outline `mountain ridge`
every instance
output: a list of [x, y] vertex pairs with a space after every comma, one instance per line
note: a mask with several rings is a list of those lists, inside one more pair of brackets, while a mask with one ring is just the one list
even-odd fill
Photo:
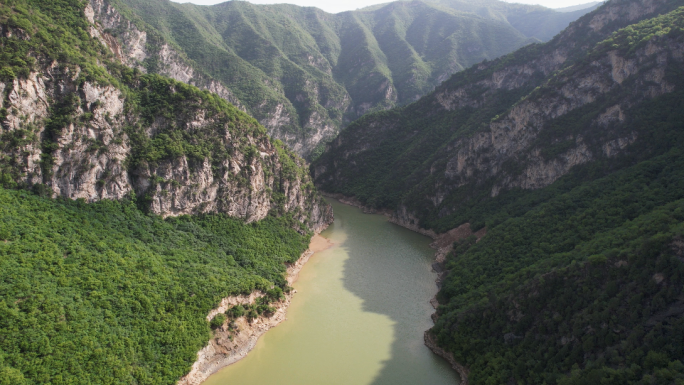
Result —
[[[484, 17], [449, 6], [419, 1], [391, 3], [373, 11], [351, 11], [333, 15], [317, 9], [283, 5], [258, 6], [243, 2], [230, 2], [208, 7], [162, 1], [113, 0], [105, 5], [136, 21], [136, 25], [155, 37], [148, 46], [170, 46], [180, 56], [187, 59], [184, 65], [208, 75], [207, 81], [189, 76], [177, 76], [153, 65], [159, 48], [154, 48], [137, 66], [162, 73], [207, 89], [206, 82], [222, 87], [222, 96], [256, 117], [276, 139], [280, 139], [301, 155], [313, 158], [322, 150], [322, 143], [330, 140], [348, 123], [371, 110], [388, 108], [415, 100], [452, 74], [486, 58], [494, 58], [538, 39], [522, 34], [499, 14], [495, 17]], [[561, 14], [551, 10], [532, 7], [538, 14], [515, 18], [523, 26], [525, 17], [548, 20], [548, 26], [538, 22], [538, 31], [545, 29], [539, 39], [547, 39], [580, 14]], [[490, 0], [490, 3], [504, 10], [515, 6]], [[102, 0], [92, 0], [93, 8], [102, 9]], [[524, 11], [526, 5], [515, 8]]]
[[680, 338], [682, 330], [679, 289], [684, 265], [679, 247], [683, 233], [681, 172], [682, 142], [681, 118], [684, 2], [612, 0], [579, 19], [548, 43], [529, 46], [496, 60], [481, 63], [451, 77], [430, 94], [407, 106], [364, 116], [341, 133], [311, 167], [316, 184], [326, 193], [341, 194], [370, 209], [389, 213], [393, 222], [437, 234], [468, 225], [472, 232], [486, 229], [487, 236], [456, 240], [441, 266], [435, 326], [426, 333], [425, 341], [462, 367], [470, 383], [646, 384], [675, 382], [684, 379]]
[[[146, 74], [134, 65], [145, 56], [147, 35], [105, 5], [97, 10], [107, 15], [106, 25], [95, 23], [96, 8], [83, 0], [11, 0], [0, 5], [0, 384], [25, 385], [40, 383], [126, 383], [173, 384], [190, 371], [198, 353], [210, 340], [221, 319], [207, 319], [207, 314], [229, 296], [259, 297], [258, 303], [247, 304], [246, 319], [282, 314], [292, 294], [286, 275], [289, 266], [298, 262], [314, 233], [320, 232], [333, 221], [333, 212], [314, 187], [305, 161], [278, 141], [270, 138], [263, 126], [219, 95], [158, 74]], [[168, 71], [205, 78], [203, 73], [193, 73], [171, 46], [160, 47], [161, 65]], [[130, 44], [121, 46], [113, 33], [127, 34]]]
[[[362, 168], [361, 158], [354, 159], [356, 163], [352, 179], [336, 179], [348, 184], [342, 192], [325, 183], [336, 172], [333, 160], [338, 161], [364, 151], [368, 156], [385, 157], [377, 152], [385, 153], [397, 145], [396, 140], [402, 140], [402, 145], [420, 152], [415, 154], [398, 152], [395, 158], [383, 158], [383, 162], [410, 161], [411, 165], [430, 162], [421, 166], [421, 172], [433, 174], [437, 153], [446, 154], [443, 148], [448, 142], [450, 137], [469, 136], [491, 123], [491, 119], [509, 112], [509, 108], [540, 86], [556, 71], [571, 66], [591, 43], [595, 44], [609, 36], [615, 26], [610, 24], [605, 14], [617, 21], [619, 17], [615, 10], [628, 10], [629, 15], [639, 15], [638, 8], [623, 7], [613, 2], [598, 11], [579, 20], [552, 41], [543, 45], [529, 46], [495, 61], [481, 63], [447, 80], [428, 96], [413, 104], [393, 111], [366, 116], [351, 126], [332, 143], [326, 155], [311, 166], [317, 182], [330, 192], [354, 195], [364, 203], [375, 206], [362, 195], [353, 193], [348, 182], [365, 180], [358, 188], [386, 188], [390, 191], [398, 191], [395, 187], [379, 185], [375, 179], [365, 176], [374, 171], [375, 167]], [[402, 166], [396, 166], [385, 178], [398, 184], [396, 173], [418, 171]], [[374, 135], [376, 129], [379, 133], [385, 131], [401, 136], [392, 140], [386, 140], [384, 134]], [[641, 8], [643, 17], [653, 11], [653, 4], [644, 4]], [[443, 116], [459, 113], [454, 118], [459, 119], [452, 123]], [[392, 193], [391, 204], [397, 206], [399, 197]], [[665, 9], [673, 8], [668, 1], [658, 2]], [[576, 34], [586, 34], [592, 38], [575, 39]], [[415, 185], [420, 180], [406, 179], [406, 183]], [[597, 33], [602, 27], [608, 28], [608, 32]], [[375, 194], [387, 200], [390, 195]], [[404, 173], [401, 178], [411, 178], [409, 174]], [[630, 23], [626, 20], [621, 22], [624, 27]], [[378, 127], [368, 131], [365, 127]], [[334, 153], [337, 147], [342, 154]], [[418, 127], [428, 127], [424, 132]], [[446, 164], [439, 164], [443, 170]]]
[[602, 2], [598, 1], [594, 2], [590, 2], [588, 3], [571, 6], [560, 8], [554, 8], [555, 11], [560, 12], [570, 12], [599, 6]]

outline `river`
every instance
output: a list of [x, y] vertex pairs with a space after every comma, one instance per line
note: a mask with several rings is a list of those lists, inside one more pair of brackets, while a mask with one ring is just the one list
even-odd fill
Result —
[[433, 354], [423, 343], [423, 332], [432, 326], [430, 315], [433, 311], [429, 301], [436, 292], [435, 275], [430, 268], [435, 251], [429, 248], [430, 239], [388, 222], [385, 216], [364, 214], [359, 209], [331, 200], [335, 214], [335, 222], [321, 235], [334, 243], [333, 247], [314, 255], [300, 273], [298, 281], [293, 285], [297, 292], [288, 311], [288, 319], [264, 335], [247, 357], [210, 377], [203, 385], [374, 385], [459, 384], [458, 376], [443, 359]]

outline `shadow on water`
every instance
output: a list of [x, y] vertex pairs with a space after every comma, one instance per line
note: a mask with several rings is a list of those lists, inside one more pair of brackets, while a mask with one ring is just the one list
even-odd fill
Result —
[[435, 250], [430, 249], [428, 238], [388, 222], [384, 216], [363, 214], [360, 210], [332, 201], [335, 211], [344, 215], [336, 215], [335, 227], [343, 227], [348, 234], [347, 240], [340, 246], [346, 248], [350, 257], [344, 264], [344, 287], [363, 300], [363, 310], [388, 316], [394, 323], [394, 339], [391, 350], [391, 358], [385, 362], [382, 370], [374, 380], [372, 385], [422, 384], [439, 385], [460, 383], [458, 375], [451, 369], [446, 361], [432, 353], [423, 343], [423, 333], [433, 325], [430, 316], [433, 311], [429, 301], [436, 292], [435, 275], [430, 269]]

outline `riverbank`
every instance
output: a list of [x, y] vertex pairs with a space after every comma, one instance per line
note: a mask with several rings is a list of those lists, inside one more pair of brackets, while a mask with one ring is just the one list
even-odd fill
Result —
[[431, 239], [390, 223], [385, 216], [365, 214], [357, 208], [329, 199], [335, 213], [335, 222], [322, 235], [333, 242], [334, 246], [312, 257], [293, 286], [298, 292], [288, 309], [287, 321], [263, 335], [255, 347], [245, 358], [209, 377], [202, 385], [243, 385], [266, 384], [293, 385], [387, 385], [408, 384], [459, 385], [459, 376], [447, 362], [424, 345], [423, 332], [432, 326], [430, 299], [435, 293], [434, 274], [431, 270], [435, 251], [429, 247]]
[[[284, 294], [282, 301], [272, 304], [275, 310], [270, 317], [263, 315], [258, 317], [250, 322], [244, 317], [237, 318], [231, 326], [227, 320], [222, 326], [215, 330], [212, 338], [204, 348], [198, 352], [198, 359], [193, 365], [190, 372], [178, 381], [176, 385], [198, 385], [204, 382], [207, 378], [221, 369], [238, 361], [246, 356], [256, 345], [258, 339], [270, 329], [278, 325], [286, 319], [287, 310], [296, 291], [296, 289]], [[313, 254], [327, 249], [333, 246], [332, 242], [317, 234], [311, 240], [309, 247], [294, 264], [287, 267], [286, 279], [290, 285], [296, 281], [301, 270]], [[248, 295], [233, 296], [224, 298], [216, 309], [211, 310], [207, 316], [207, 321], [211, 321], [217, 314], [223, 313], [233, 306], [254, 304], [257, 299], [266, 295], [261, 292], [255, 292]]]
[[437, 344], [429, 330], [424, 333], [424, 341], [426, 346], [435, 354], [444, 358], [459, 375], [461, 379], [460, 385], [468, 385], [468, 377], [469, 371], [455, 360], [452, 353], [446, 351], [437, 345]]

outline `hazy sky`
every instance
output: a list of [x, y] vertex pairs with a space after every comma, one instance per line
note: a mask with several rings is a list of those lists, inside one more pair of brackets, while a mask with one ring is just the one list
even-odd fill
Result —
[[[314, 6], [322, 9], [328, 12], [334, 13], [361, 8], [371, 5], [390, 2], [392, 0], [300, 0], [248, 0], [256, 4], [263, 4], [286, 3], [294, 4], [302, 6]], [[511, 2], [531, 4], [540, 4], [550, 8], [559, 8], [592, 2], [594, 0], [516, 0]], [[224, 2], [227, 0], [171, 0], [182, 3], [189, 2], [197, 4], [210, 5]]]

